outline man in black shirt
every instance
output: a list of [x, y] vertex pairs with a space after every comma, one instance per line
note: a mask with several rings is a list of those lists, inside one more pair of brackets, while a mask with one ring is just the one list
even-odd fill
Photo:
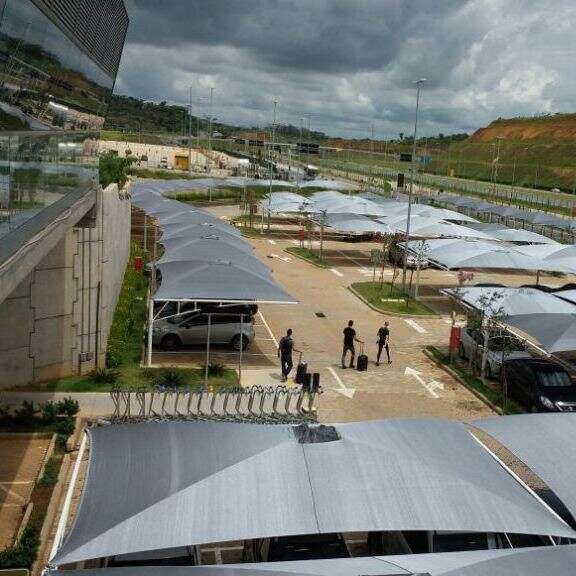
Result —
[[383, 324], [385, 325], [379, 329], [377, 337], [378, 337], [377, 343], [378, 347], [377, 359], [376, 364], [380, 366], [380, 359], [383, 348], [386, 350], [388, 360], [388, 364], [392, 363], [390, 356], [389, 347], [389, 341], [390, 333], [389, 328], [389, 324], [387, 321]]
[[286, 335], [280, 339], [278, 350], [278, 356], [281, 360], [282, 382], [287, 381], [288, 376], [293, 367], [292, 354], [294, 347], [294, 342], [292, 336], [292, 329], [288, 329]]
[[347, 352], [350, 351], [351, 355], [350, 363], [349, 367], [354, 368], [355, 352], [354, 342], [361, 342], [356, 336], [356, 332], [353, 327], [353, 322], [354, 321], [350, 320], [347, 327], [343, 331], [344, 336], [343, 349], [341, 364], [343, 369], [347, 368], [346, 367], [345, 362]]

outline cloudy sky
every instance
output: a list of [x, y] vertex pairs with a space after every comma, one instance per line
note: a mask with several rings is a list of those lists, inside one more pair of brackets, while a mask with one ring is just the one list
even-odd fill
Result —
[[576, 1], [569, 0], [128, 0], [131, 27], [115, 92], [153, 100], [184, 103], [192, 86], [195, 113], [208, 114], [207, 96], [214, 87], [213, 115], [221, 121], [249, 125], [270, 124], [274, 98], [278, 100], [278, 122], [299, 125], [301, 117], [310, 117], [310, 127], [330, 134], [361, 138], [369, 135], [372, 124], [378, 137], [397, 137], [399, 132], [411, 133], [415, 100], [414, 79], [428, 78], [422, 97], [422, 133], [427, 135], [475, 130], [496, 118], [559, 111], [574, 111]]

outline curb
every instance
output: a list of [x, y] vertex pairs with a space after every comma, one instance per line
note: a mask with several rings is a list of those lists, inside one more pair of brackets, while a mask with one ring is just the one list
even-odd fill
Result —
[[437, 360], [429, 350], [423, 348], [423, 353], [440, 368], [455, 379], [481, 401], [497, 414], [502, 415], [502, 411], [500, 407], [496, 406], [481, 393], [472, 387], [455, 371], [449, 366]]
[[445, 316], [437, 314], [419, 315], [407, 313], [405, 314], [397, 312], [391, 312], [382, 310], [378, 308], [367, 300], [354, 289], [352, 285], [347, 287], [350, 292], [351, 292], [359, 299], [365, 304], [373, 310], [383, 315], [402, 318], [427, 319], [440, 319], [445, 318]]
[[284, 248], [283, 251], [290, 255], [295, 257], [312, 265], [320, 269], [324, 269], [324, 270], [328, 269], [328, 266], [322, 265], [320, 265], [300, 255], [293, 252], [288, 251], [288, 249]]

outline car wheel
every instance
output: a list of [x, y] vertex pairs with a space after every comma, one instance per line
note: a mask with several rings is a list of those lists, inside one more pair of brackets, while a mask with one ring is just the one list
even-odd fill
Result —
[[162, 337], [161, 345], [162, 349], [169, 351], [173, 351], [179, 349], [182, 343], [178, 336], [171, 334]]
[[464, 346], [461, 342], [459, 345], [459, 357], [462, 359], [466, 359], [466, 355]]
[[231, 341], [231, 347], [235, 350], [239, 352], [240, 348], [242, 342], [242, 350], [246, 350], [247, 349], [249, 344], [249, 339], [245, 336], [246, 335], [242, 336], [240, 334], [236, 334]]

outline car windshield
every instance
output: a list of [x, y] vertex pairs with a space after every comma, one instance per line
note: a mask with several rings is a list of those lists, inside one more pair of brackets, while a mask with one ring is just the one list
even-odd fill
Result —
[[568, 373], [562, 370], [556, 369], [548, 369], [544, 370], [538, 370], [536, 375], [541, 386], [548, 388], [553, 387], [568, 387], [574, 385]]

